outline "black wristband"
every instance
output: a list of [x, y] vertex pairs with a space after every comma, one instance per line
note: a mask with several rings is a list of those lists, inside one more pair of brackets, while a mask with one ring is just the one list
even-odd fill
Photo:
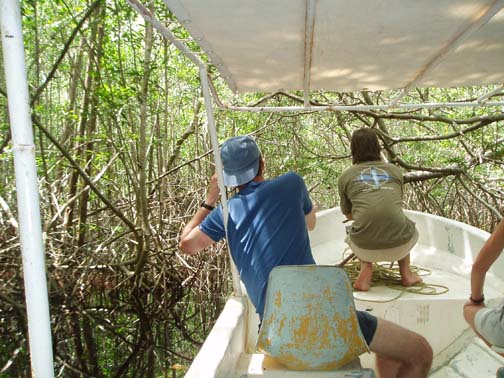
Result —
[[208, 203], [202, 202], [201, 207], [202, 207], [210, 211], [211, 211], [216, 207], [206, 204]]
[[470, 301], [475, 304], [479, 304], [484, 302], [485, 300], [484, 294], [482, 294], [480, 299], [479, 300], [475, 300], [472, 298], [472, 294], [469, 298]]

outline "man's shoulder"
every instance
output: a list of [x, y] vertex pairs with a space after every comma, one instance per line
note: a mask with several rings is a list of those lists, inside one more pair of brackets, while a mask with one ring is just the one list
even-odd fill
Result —
[[291, 172], [286, 173], [269, 180], [265, 186], [264, 184], [264, 190], [271, 190], [277, 192], [282, 192], [285, 190], [289, 190], [291, 191], [295, 189], [298, 190], [302, 190], [303, 187], [306, 187], [304, 180], [300, 175], [296, 173], [291, 171]]
[[272, 180], [270, 181], [280, 181], [299, 182], [304, 182], [303, 178], [298, 174], [295, 172], [289, 172], [275, 178]]
[[398, 166], [391, 163], [385, 162], [383, 162], [381, 166], [381, 168], [387, 171], [391, 174], [395, 176], [400, 176], [402, 175], [402, 171], [401, 170]]
[[347, 167], [341, 174], [338, 179], [339, 182], [342, 183], [348, 180], [348, 178], [354, 176], [359, 170], [358, 166], [352, 165], [351, 166]]

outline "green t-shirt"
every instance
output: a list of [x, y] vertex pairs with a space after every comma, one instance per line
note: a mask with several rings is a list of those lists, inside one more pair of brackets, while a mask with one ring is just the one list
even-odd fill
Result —
[[341, 202], [340, 203], [343, 214], [352, 214], [354, 221], [349, 232], [350, 239], [359, 247], [366, 249], [379, 249], [396, 247], [409, 241], [414, 234], [415, 224], [402, 212], [402, 194], [403, 176], [399, 168], [391, 164], [380, 161], [373, 161], [354, 165], [345, 170], [338, 180], [338, 185]]

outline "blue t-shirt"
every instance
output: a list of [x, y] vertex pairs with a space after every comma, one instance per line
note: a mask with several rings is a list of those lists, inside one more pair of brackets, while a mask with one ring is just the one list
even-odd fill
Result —
[[[228, 239], [232, 256], [252, 302], [261, 318], [264, 310], [264, 303], [267, 283], [271, 270], [275, 267], [281, 265], [298, 265], [315, 264], [311, 251], [305, 217], [312, 209], [312, 204], [305, 184], [302, 178], [294, 173], [288, 173], [272, 180], [260, 182], [251, 182], [229, 201]], [[219, 206], [208, 215], [200, 225], [200, 229], [214, 241], [218, 241], [225, 237], [222, 212], [223, 207]]]

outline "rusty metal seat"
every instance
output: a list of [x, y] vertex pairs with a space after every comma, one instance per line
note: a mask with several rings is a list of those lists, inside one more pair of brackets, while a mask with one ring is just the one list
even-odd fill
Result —
[[352, 294], [352, 288], [349, 278], [343, 269], [333, 266], [324, 266], [307, 265], [303, 266], [282, 266], [274, 268], [269, 277], [263, 320], [258, 338], [257, 349], [293, 370], [336, 370], [353, 361], [368, 348], [359, 326]]

